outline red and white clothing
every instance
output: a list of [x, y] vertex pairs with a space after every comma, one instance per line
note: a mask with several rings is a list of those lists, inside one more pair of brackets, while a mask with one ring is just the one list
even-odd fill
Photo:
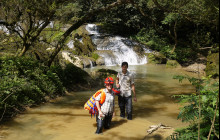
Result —
[[[110, 114], [114, 112], [114, 93], [112, 92], [110, 93], [105, 87], [104, 91], [106, 95], [105, 101], [104, 102], [101, 106], [101, 110], [103, 114], [107, 115], [109, 112]], [[100, 101], [101, 99], [101, 94], [99, 94], [95, 99], [96, 101]]]

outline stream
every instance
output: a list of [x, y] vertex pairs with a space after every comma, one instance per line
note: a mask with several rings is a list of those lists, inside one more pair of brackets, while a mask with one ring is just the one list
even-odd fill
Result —
[[[173, 130], [159, 130], [147, 136], [147, 131], [151, 125], [156, 125], [160, 123], [176, 128], [182, 127], [188, 125], [181, 122], [181, 120], [176, 120], [179, 112], [179, 106], [171, 96], [175, 94], [185, 94], [194, 92], [194, 88], [186, 81], [180, 84], [177, 80], [172, 79], [173, 75], [180, 74], [191, 74], [178, 69], [168, 69], [163, 65], [154, 65], [146, 64], [144, 65], [137, 65], [129, 66], [129, 70], [135, 74], [135, 81], [137, 97], [138, 102], [133, 102], [133, 120], [129, 121], [126, 119], [121, 119], [119, 116], [119, 109], [116, 102], [116, 115], [113, 119], [111, 128], [108, 130], [104, 130], [103, 135], [95, 135], [96, 123], [94, 116], [92, 119], [87, 110], [83, 109], [84, 104], [96, 91], [89, 91], [71, 92], [66, 95], [34, 108], [29, 108], [23, 113], [17, 116], [17, 117], [1, 126], [0, 127], [0, 140], [95, 140], [99, 139], [106, 140], [141, 140], [146, 139], [148, 140], [153, 139], [160, 140], [170, 135]], [[97, 67], [89, 68], [85, 70], [89, 72], [99, 68], [106, 68], [113, 69], [117, 71], [121, 70], [120, 66], [101, 66]]]

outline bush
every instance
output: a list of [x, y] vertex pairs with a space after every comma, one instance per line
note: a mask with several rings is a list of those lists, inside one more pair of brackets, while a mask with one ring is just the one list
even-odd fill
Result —
[[64, 88], [57, 74], [52, 72], [49, 68], [41, 64], [37, 61], [31, 58], [19, 57], [2, 57], [0, 60], [0, 112], [4, 112], [0, 114], [6, 116], [11, 117], [15, 115], [20, 110], [24, 109], [25, 106], [29, 106], [34, 104], [38, 104], [45, 101], [45, 97], [48, 96], [51, 98], [53, 98], [60, 94], [64, 93]]
[[[207, 78], [200, 79], [182, 76], [176, 76], [175, 79], [179, 79], [180, 83], [183, 79], [187, 79], [193, 84], [191, 85], [195, 86], [197, 91], [200, 92], [200, 97], [198, 93], [194, 93], [189, 95], [177, 95], [174, 97], [178, 97], [179, 103], [183, 104], [183, 107], [180, 108], [180, 112], [178, 118], [179, 119], [180, 119], [184, 122], [189, 122], [190, 124], [188, 127], [176, 130], [180, 135], [179, 139], [187, 139], [194, 140], [198, 139], [198, 125], [200, 125], [200, 138], [203, 139], [207, 139], [208, 136], [210, 132], [210, 129], [212, 133], [211, 132], [210, 138], [211, 140], [218, 139], [219, 137], [219, 83], [220, 82], [211, 80], [209, 77]], [[199, 110], [201, 110], [201, 114], [199, 117]], [[213, 123], [213, 128], [211, 129], [212, 123]], [[198, 119], [200, 119], [200, 123], [199, 124]], [[215, 118], [214, 124], [213, 122], [214, 118]]]
[[153, 50], [155, 50], [161, 53], [166, 56], [166, 58], [174, 60], [176, 60], [181, 63], [185, 63], [189, 61], [191, 58], [191, 60], [195, 60], [197, 56], [197, 52], [190, 47], [191, 46], [186, 46], [180, 42], [178, 42], [178, 44], [174, 52], [172, 51], [174, 46], [174, 44], [170, 41], [168, 37], [163, 36], [159, 34], [152, 28], [147, 29], [143, 28], [137, 35], [131, 37], [131, 38], [148, 46]]
[[81, 85], [88, 86], [92, 83], [90, 83], [92, 79], [89, 74], [80, 68], [71, 63], [67, 63], [63, 69], [60, 65], [52, 66], [51, 65], [51, 70], [58, 75], [58, 76], [62, 82], [64, 87], [68, 89], [72, 89], [72, 87], [76, 87], [77, 85]]

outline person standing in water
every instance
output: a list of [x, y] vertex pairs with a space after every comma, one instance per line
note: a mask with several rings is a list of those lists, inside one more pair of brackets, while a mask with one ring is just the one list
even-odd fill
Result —
[[[102, 95], [104, 94], [100, 94], [95, 98], [95, 102], [97, 107], [98, 112], [97, 119], [97, 129], [95, 133], [97, 134], [101, 134], [102, 132], [103, 126], [105, 129], [109, 129], [110, 127], [110, 126], [114, 111], [114, 92], [112, 90], [114, 82], [113, 78], [111, 77], [107, 77], [105, 80], [105, 86], [106, 88], [101, 91], [105, 93], [105, 97]], [[101, 99], [102, 100], [104, 100], [103, 104], [100, 104]], [[106, 99], [103, 99], [104, 97]]]
[[120, 110], [120, 117], [125, 118], [125, 108], [127, 113], [127, 118], [128, 120], [132, 120], [132, 98], [131, 89], [133, 92], [133, 97], [135, 102], [137, 101], [135, 89], [134, 79], [134, 75], [127, 70], [128, 68], [128, 64], [127, 62], [123, 62], [121, 66], [122, 70], [122, 71], [117, 74], [116, 85], [117, 88], [120, 88], [120, 92], [121, 92], [118, 97], [118, 102]]

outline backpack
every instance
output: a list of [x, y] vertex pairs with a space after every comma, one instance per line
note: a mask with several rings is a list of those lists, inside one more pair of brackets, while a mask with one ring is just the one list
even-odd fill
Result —
[[[89, 114], [90, 112], [92, 118], [92, 115], [96, 116], [94, 115], [98, 114], [98, 110], [96, 104], [95, 98], [100, 94], [101, 94], [101, 98], [100, 102], [99, 100], [100, 108], [105, 101], [106, 95], [106, 93], [104, 91], [104, 89], [101, 89], [98, 91], [85, 103], [84, 108], [85, 110], [89, 110]], [[120, 94], [120, 90], [119, 89], [115, 89], [113, 88], [112, 90], [114, 94], [115, 95], [116, 95]]]
[[98, 112], [98, 110], [96, 104], [95, 98], [100, 94], [101, 94], [101, 100], [99, 102], [100, 106], [101, 108], [101, 106], [105, 101], [106, 95], [104, 91], [104, 89], [102, 89], [98, 91], [85, 103], [84, 108], [85, 110], [89, 110], [90, 115], [91, 113], [91, 118], [93, 114], [95, 116]]

